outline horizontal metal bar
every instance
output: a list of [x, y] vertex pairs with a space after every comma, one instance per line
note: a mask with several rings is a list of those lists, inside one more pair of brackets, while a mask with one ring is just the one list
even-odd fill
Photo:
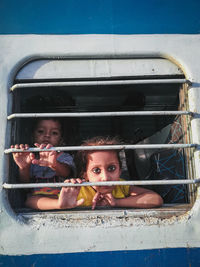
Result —
[[108, 80], [88, 81], [79, 81], [53, 82], [49, 82], [29, 83], [19, 83], [14, 85], [9, 89], [12, 91], [19, 88], [47, 87], [57, 86], [61, 87], [72, 86], [86, 86], [105, 85], [116, 85], [135, 84], [155, 84], [178, 83], [182, 84], [183, 83], [191, 83], [185, 79], [152, 79], [132, 80], [127, 80], [123, 79], [125, 80]]
[[185, 184], [196, 184], [200, 183], [200, 179], [191, 179], [193, 180], [186, 179], [182, 179], [180, 180], [162, 180], [134, 181], [118, 181], [98, 182], [84, 182], [80, 184], [78, 183], [75, 184], [71, 183], [38, 183], [18, 184], [11, 184], [5, 183], [1, 186], [6, 189], [15, 189], [32, 188], [51, 187], [72, 187], [91, 186], [107, 186], [126, 185], [166, 185]]
[[155, 116], [170, 115], [193, 115], [193, 112], [187, 111], [118, 111], [116, 112], [83, 112], [63, 113], [15, 113], [8, 116], [7, 119], [10, 120], [14, 118], [29, 118], [48, 117], [97, 117], [116, 116], [152, 116], [157, 115]]
[[196, 144], [143, 144], [139, 145], [115, 145], [95, 146], [70, 146], [56, 147], [52, 147], [48, 149], [44, 148], [45, 149], [35, 148], [32, 147], [26, 150], [21, 149], [17, 149], [13, 148], [5, 149], [4, 152], [5, 154], [19, 152], [32, 152], [51, 151], [69, 151], [88, 150], [114, 150], [133, 149], [172, 149], [189, 148], [198, 147], [198, 145]]

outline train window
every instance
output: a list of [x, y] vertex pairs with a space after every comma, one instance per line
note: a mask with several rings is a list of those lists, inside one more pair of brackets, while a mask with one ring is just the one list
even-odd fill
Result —
[[[138, 181], [141, 186], [147, 187], [157, 192], [163, 197], [165, 206], [180, 205], [188, 205], [194, 203], [196, 188], [189, 179], [193, 179], [193, 172], [194, 168], [192, 159], [193, 147], [190, 138], [190, 118], [192, 114], [188, 110], [188, 84], [182, 71], [174, 64], [163, 58], [143, 58], [119, 59], [51, 59], [35, 60], [26, 64], [18, 71], [11, 89], [13, 96], [12, 114], [8, 116], [11, 132], [11, 144], [20, 143], [26, 143], [31, 144], [31, 131], [34, 118], [38, 116], [62, 117], [64, 124], [64, 138], [65, 144], [64, 149], [79, 146], [84, 139], [99, 135], [119, 136], [124, 142], [124, 162], [123, 177], [127, 182]], [[17, 169], [10, 155], [10, 163], [8, 183], [13, 185], [12, 190], [8, 190], [9, 201], [14, 210], [18, 212], [24, 211], [28, 212], [24, 205], [24, 201], [28, 190], [19, 185]], [[7, 149], [8, 154], [14, 151]]]

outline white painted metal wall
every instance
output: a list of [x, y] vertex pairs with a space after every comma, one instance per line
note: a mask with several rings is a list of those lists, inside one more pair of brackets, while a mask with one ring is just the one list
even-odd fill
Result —
[[[1, 253], [9, 255], [79, 252], [88, 251], [133, 250], [174, 247], [200, 247], [200, 201], [199, 192], [195, 203], [190, 211], [181, 213], [171, 212], [171, 218], [167, 217], [162, 209], [154, 210], [129, 210], [103, 211], [69, 211], [59, 214], [45, 213], [28, 215], [15, 214], [11, 209], [7, 200], [5, 191], [1, 188], [0, 226]], [[53, 57], [58, 58], [85, 58], [100, 57], [104, 58], [123, 57], [154, 56], [168, 59], [182, 69], [186, 78], [193, 83], [189, 90], [189, 103], [190, 111], [200, 113], [200, 96], [199, 92], [200, 86], [200, 35], [133, 35], [123, 36], [113, 35], [51, 36], [45, 35], [41, 36], [33, 35], [22, 36], [12, 35], [0, 36], [0, 88], [1, 92], [0, 105], [0, 117], [1, 121], [0, 134], [0, 149], [3, 160], [0, 161], [0, 174], [1, 184], [7, 180], [8, 163], [4, 154], [4, 149], [10, 147], [10, 128], [7, 122], [7, 115], [11, 113], [11, 96], [9, 89], [12, 85], [14, 77], [22, 65], [35, 58]], [[193, 142], [200, 144], [200, 120], [198, 115], [192, 121], [192, 132]], [[200, 153], [198, 149], [195, 154], [196, 178], [200, 177]]]

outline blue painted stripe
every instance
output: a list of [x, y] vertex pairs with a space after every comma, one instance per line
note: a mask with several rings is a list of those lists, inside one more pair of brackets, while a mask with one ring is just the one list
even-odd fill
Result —
[[135, 266], [140, 267], [154, 267], [158, 266], [165, 267], [174, 267], [172, 266], [181, 267], [186, 267], [190, 266], [195, 267], [200, 267], [200, 248], [175, 248], [171, 249], [144, 250], [134, 251], [126, 251], [104, 252], [71, 253], [63, 254], [47, 254], [24, 256], [0, 256], [0, 265], [5, 267], [9, 266], [24, 267], [29, 266], [40, 267], [63, 266], [67, 267], [70, 266], [77, 267], [81, 266], [94, 267], [131, 267]]
[[26, 34], [30, 33], [41, 34], [151, 34], [156, 33], [160, 34], [175, 33], [184, 33], [195, 34], [200, 33], [200, 15], [199, 17], [200, 4], [199, 0], [147, 0], [142, 0], [138, 1], [134, 0], [56, 0], [22, 0], [18, 1], [14, 0], [0, 0], [0, 34]]

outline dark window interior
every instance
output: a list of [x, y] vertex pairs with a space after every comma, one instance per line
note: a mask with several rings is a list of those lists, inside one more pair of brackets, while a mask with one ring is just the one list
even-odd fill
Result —
[[[14, 90], [13, 103], [13, 113], [50, 112], [84, 112], [107, 111], [154, 111], [179, 110], [179, 96], [181, 84], [150, 84], [127, 85], [95, 86], [66, 87], [32, 88], [22, 88]], [[171, 142], [178, 143], [183, 143], [183, 136], [180, 117], [170, 116], [127, 116], [125, 117], [73, 118], [63, 118], [64, 126], [64, 135], [66, 145], [79, 145], [83, 140], [96, 135], [109, 135], [113, 136], [117, 135], [128, 144], [135, 144], [139, 142], [151, 142], [151, 137], [155, 135], [157, 139], [157, 143], [167, 143]], [[147, 150], [141, 151], [128, 150], [126, 153], [126, 161], [130, 180], [141, 179], [185, 179], [185, 162], [183, 150], [177, 151], [173, 150], [148, 152]], [[188, 203], [187, 187], [183, 185], [175, 186], [169, 186], [152, 186], [151, 188], [159, 193], [163, 196], [165, 203]], [[31, 144], [32, 119], [14, 119], [12, 123], [12, 144], [19, 143], [26, 143]], [[14, 208], [23, 207], [25, 194], [18, 190], [14, 190], [9, 193], [11, 204]], [[17, 183], [17, 169], [12, 162], [11, 175], [11, 183]], [[161, 160], [160, 167], [163, 167], [163, 171], [158, 172], [158, 156]]]

